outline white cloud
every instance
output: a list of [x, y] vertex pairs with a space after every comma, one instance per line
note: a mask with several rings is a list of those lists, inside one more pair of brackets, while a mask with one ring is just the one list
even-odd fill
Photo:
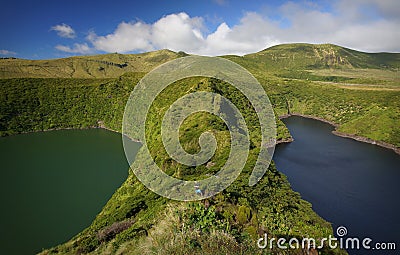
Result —
[[57, 32], [58, 36], [66, 38], [75, 38], [76, 35], [74, 29], [72, 29], [72, 27], [68, 25], [63, 23], [63, 24], [58, 25], [51, 27], [51, 30]]
[[12, 55], [16, 55], [18, 53], [11, 51], [2, 49], [1, 51], [0, 49], [0, 55], [8, 55], [8, 56]]
[[203, 19], [198, 17], [191, 18], [185, 13], [180, 13], [178, 14], [172, 14], [161, 18], [153, 24], [147, 24], [139, 21], [130, 23], [123, 22], [119, 24], [116, 30], [111, 34], [104, 36], [98, 36], [93, 32], [89, 34], [88, 39], [94, 46], [98, 50], [109, 52], [119, 52], [142, 51], [146, 51], [155, 49], [166, 48], [178, 51], [189, 51], [195, 48], [201, 47], [203, 39], [201, 31], [203, 28]]
[[259, 50], [278, 41], [274, 39], [270, 35], [260, 34], [259, 27], [263, 28], [266, 33], [271, 26], [266, 26], [264, 21], [259, 15], [252, 13], [247, 14], [242, 18], [241, 23], [231, 29], [226, 23], [222, 23], [215, 32], [204, 36], [205, 27], [203, 18], [199, 17], [191, 17], [185, 13], [166, 15], [151, 25], [141, 22], [128, 23], [124, 22], [120, 23], [114, 32], [105, 36], [99, 36], [94, 33], [89, 34], [88, 39], [94, 46], [98, 50], [109, 52], [116, 52], [145, 51], [166, 48], [176, 51], [184, 51], [190, 53], [208, 55], [235, 54], [242, 54]]
[[[282, 43], [300, 42], [317, 43], [332, 43], [364, 51], [400, 51], [400, 40], [399, 17], [393, 13], [400, 13], [400, 1], [394, 0], [383, 1], [375, 0], [356, 0], [352, 1], [338, 0], [330, 8], [323, 8], [317, 4], [310, 4], [302, 5], [292, 2], [283, 3], [272, 15], [264, 15], [254, 12], [244, 13], [238, 24], [231, 26], [222, 21], [215, 31], [208, 32], [203, 17], [191, 17], [185, 13], [171, 14], [163, 17], [151, 24], [140, 21], [120, 23], [112, 34], [101, 36], [91, 32], [87, 38], [96, 50], [106, 52], [138, 52], [166, 48], [176, 51], [184, 51], [188, 53], [204, 55], [213, 55], [234, 54], [241, 55], [259, 51], [267, 47]], [[76, 45], [72, 48], [65, 46], [58, 46], [62, 51], [75, 52], [86, 51]]]
[[400, 1], [396, 0], [354, 0], [350, 1], [344, 0], [338, 0], [335, 4], [336, 9], [344, 14], [349, 14], [360, 19], [363, 15], [366, 19], [370, 18], [368, 14], [372, 14], [373, 13], [377, 15], [386, 19], [395, 19], [399, 20], [400, 18], [399, 11], [400, 13]]
[[274, 32], [276, 29], [273, 22], [264, 19], [259, 15], [255, 13], [248, 13], [241, 19], [239, 24], [230, 28], [226, 23], [222, 23], [213, 33], [209, 34], [204, 42], [204, 47], [198, 50], [195, 49], [193, 53], [208, 55], [235, 54], [240, 55], [261, 50], [267, 47], [279, 43], [278, 39], [274, 37]]
[[191, 18], [185, 13], [180, 13], [178, 14], [172, 14], [164, 17], [159, 20], [152, 25], [151, 29], [151, 43], [157, 48], [167, 48], [176, 51], [190, 51], [194, 49], [198, 48], [202, 46], [204, 40], [201, 31], [203, 27], [203, 20], [198, 17]]
[[57, 50], [69, 53], [73, 53], [86, 54], [91, 53], [94, 51], [85, 43], [81, 44], [75, 43], [73, 46], [73, 47], [62, 45], [58, 45], [54, 47], [57, 49]]
[[[289, 28], [278, 31], [278, 38], [286, 42], [332, 43], [364, 51], [378, 52], [379, 51], [400, 51], [400, 45], [397, 43], [400, 39], [400, 30], [396, 28], [399, 26], [399, 21], [389, 15], [385, 16], [373, 12], [377, 10], [373, 2], [378, 2], [370, 0], [363, 5], [361, 2], [356, 4], [352, 1], [341, 0], [332, 12], [321, 11], [314, 9], [307, 9], [298, 4], [290, 3], [282, 7], [282, 13], [292, 24]], [[398, 11], [400, 11], [399, 5]], [[374, 6], [374, 8], [369, 7]]]
[[98, 50], [109, 52], [120, 52], [139, 51], [143, 51], [152, 50], [153, 48], [149, 41], [150, 39], [151, 31], [150, 33], [151, 26], [140, 22], [133, 23], [129, 23], [121, 22], [118, 26], [114, 33], [104, 36], [98, 36], [93, 32], [89, 33], [88, 39], [94, 46]]

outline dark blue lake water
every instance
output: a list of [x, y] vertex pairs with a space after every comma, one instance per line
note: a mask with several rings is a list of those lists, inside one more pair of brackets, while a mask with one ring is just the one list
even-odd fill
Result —
[[391, 150], [368, 144], [336, 136], [331, 133], [333, 127], [328, 124], [316, 120], [293, 116], [283, 120], [295, 140], [289, 144], [277, 145], [274, 157], [278, 170], [286, 174], [294, 190], [299, 192], [304, 199], [312, 203], [314, 210], [325, 219], [333, 223], [334, 229], [339, 226], [345, 226], [348, 231], [347, 237], [370, 237], [375, 242], [397, 242], [397, 252], [384, 251], [348, 250], [349, 254], [400, 254], [400, 205], [399, 201], [400, 191], [400, 156]]

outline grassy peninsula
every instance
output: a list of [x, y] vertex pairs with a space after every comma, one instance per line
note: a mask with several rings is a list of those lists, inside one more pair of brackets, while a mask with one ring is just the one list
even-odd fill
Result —
[[[218, 92], [232, 101], [243, 114], [248, 125], [251, 139], [251, 149], [244, 169], [239, 177], [229, 188], [212, 198], [200, 202], [184, 203], [167, 200], [151, 192], [137, 180], [131, 170], [127, 179], [111, 198], [90, 226], [66, 243], [44, 251], [43, 254], [238, 254], [278, 253], [282, 250], [259, 250], [255, 241], [265, 233], [272, 237], [312, 237], [319, 239], [333, 233], [330, 224], [316, 214], [309, 203], [301, 199], [300, 195], [292, 190], [286, 178], [272, 162], [262, 180], [253, 187], [248, 187], [248, 178], [255, 162], [260, 145], [260, 130], [255, 118], [255, 111], [243, 95], [229, 85], [214, 79], [198, 77], [179, 81], [173, 84], [161, 94], [153, 105], [146, 125], [153, 131], [148, 135], [151, 152], [157, 163], [168, 174], [185, 179], [198, 179], [217, 171], [227, 158], [230, 142], [226, 126], [219, 119], [207, 114], [196, 114], [187, 119], [181, 127], [181, 144], [188, 152], [198, 152], [197, 139], [202, 132], [207, 131], [214, 133], [220, 146], [211, 160], [212, 164], [190, 167], [175, 164], [162, 148], [160, 138], [156, 135], [166, 107], [188, 91], [207, 91]], [[264, 87], [278, 116], [296, 113], [322, 118], [338, 125], [338, 131], [400, 146], [400, 87], [399, 80], [400, 54], [377, 53], [373, 54], [359, 52], [334, 45], [289, 44], [276, 46], [257, 53], [241, 56], [223, 56], [241, 65], [250, 71]], [[120, 132], [123, 112], [127, 98], [137, 82], [152, 68], [174, 58], [182, 57], [187, 54], [164, 50], [155, 52], [133, 55], [110, 54], [104, 55], [41, 61], [14, 59], [0, 59], [0, 136], [51, 129], [106, 127]], [[277, 141], [290, 141], [290, 134], [282, 122], [277, 119]], [[319, 252], [325, 254], [344, 254], [342, 250], [325, 248]], [[142, 168], [139, 151], [137, 159], [131, 168]], [[302, 254], [302, 250], [291, 250], [286, 254]]]

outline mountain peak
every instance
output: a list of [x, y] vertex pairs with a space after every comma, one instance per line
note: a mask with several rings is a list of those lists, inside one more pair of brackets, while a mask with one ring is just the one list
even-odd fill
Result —
[[358, 51], [333, 44], [327, 43], [323, 44], [291, 43], [272, 46], [256, 53], [246, 55], [245, 57], [254, 61], [267, 64], [270, 66], [276, 66], [280, 68], [300, 69], [341, 68], [384, 68], [386, 69], [399, 68], [400, 64], [400, 53], [369, 53]]

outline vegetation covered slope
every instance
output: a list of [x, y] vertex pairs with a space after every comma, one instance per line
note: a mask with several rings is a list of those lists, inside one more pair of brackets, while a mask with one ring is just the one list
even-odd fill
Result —
[[400, 68], [400, 53], [366, 53], [331, 44], [317, 44], [319, 45], [300, 43], [295, 44], [284, 44], [271, 47], [256, 53], [245, 55], [243, 58], [244, 62], [248, 61], [260, 69], [275, 70], [284, 69], [288, 70], [292, 69], [301, 70], [313, 69], [336, 68], [344, 69], [349, 68], [375, 68], [396, 69]]
[[6, 58], [0, 59], [0, 78], [89, 78], [115, 78], [120, 76], [127, 72], [147, 72], [159, 65], [186, 54], [183, 53], [177, 53], [167, 50], [157, 51], [139, 54], [121, 54], [115, 53], [102, 55], [86, 56], [79, 56], [61, 59], [43, 60], [29, 60], [13, 58]]
[[[131, 172], [127, 180], [115, 194], [90, 226], [67, 243], [43, 252], [46, 253], [112, 253], [123, 254], [127, 253], [198, 254], [202, 252], [221, 254], [234, 250], [241, 254], [253, 254], [260, 251], [254, 244], [259, 234], [266, 233], [272, 237], [303, 237], [307, 235], [319, 238], [333, 233], [331, 227], [311, 210], [311, 206], [291, 190], [286, 178], [271, 165], [263, 179], [254, 187], [248, 187], [248, 177], [259, 148], [257, 124], [252, 130], [252, 149], [243, 173], [229, 189], [207, 201], [188, 204], [169, 201], [156, 195], [144, 187]], [[340, 130], [391, 143], [400, 146], [399, 127], [399, 97], [398, 54], [372, 54], [356, 52], [333, 45], [315, 45], [298, 44], [277, 46], [258, 53], [242, 56], [225, 56], [251, 71], [265, 88], [278, 115], [296, 112], [321, 117], [339, 124]], [[103, 126], [120, 131], [123, 111], [127, 99], [134, 86], [148, 70], [168, 60], [185, 55], [166, 51], [132, 55], [110, 54], [48, 61], [53, 67], [42, 71], [29, 71], [32, 69], [16, 68], [20, 60], [1, 60], [4, 79], [0, 79], [0, 131], [2, 136], [24, 132], [62, 128], [83, 128]], [[186, 150], [194, 152], [198, 149], [197, 138], [201, 132], [211, 130], [225, 147], [218, 150], [211, 164], [193, 168], [176, 165], [168, 158], [156, 136], [151, 137], [156, 161], [169, 174], [189, 179], [200, 178], [216, 171], [226, 158], [229, 143], [224, 125], [210, 115], [199, 115], [188, 119], [184, 124], [181, 140]], [[153, 109], [153, 113], [159, 113], [181, 93], [191, 90], [216, 91], [233, 100], [239, 109], [244, 110], [248, 119], [252, 114], [252, 109], [248, 108], [245, 99], [227, 85], [211, 79], [200, 78], [181, 81], [169, 89], [173, 91], [159, 98], [160, 104]], [[278, 121], [278, 138], [283, 140], [291, 137], [282, 123]], [[68, 67], [76, 59], [80, 63], [73, 74]], [[157, 127], [158, 115], [154, 114], [149, 120], [152, 127]], [[44, 60], [27, 62], [41, 70]], [[341, 252], [336, 250], [322, 250], [325, 254]], [[110, 63], [104, 73], [98, 68], [106, 66], [105, 61]], [[131, 168], [142, 167], [139, 159]], [[146, 61], [138, 60], [140, 56], [147, 56]], [[290, 253], [301, 253], [299, 249]]]
[[[318, 45], [306, 44], [287, 44], [275, 46], [259, 52], [241, 57], [237, 56], [224, 56], [240, 64], [253, 73], [267, 91], [278, 115], [293, 113], [305, 114], [326, 119], [337, 124], [339, 131], [389, 143], [399, 147], [399, 125], [400, 61], [400, 53], [365, 53], [329, 44]], [[2, 135], [21, 132], [53, 128], [78, 127], [87, 127], [101, 125], [102, 121], [110, 123], [106, 118], [114, 118], [112, 128], [118, 131], [124, 103], [116, 103], [121, 97], [125, 99], [133, 85], [148, 71], [160, 64], [177, 57], [185, 56], [185, 52], [176, 53], [166, 50], [133, 55], [111, 54], [63, 59], [35, 61], [12, 59], [0, 59], [0, 76], [5, 78], [20, 77], [79, 77], [79, 79], [49, 79], [1, 80], [2, 111], [0, 117], [0, 131]], [[65, 104], [73, 101], [74, 107], [63, 106], [69, 110], [63, 120], [50, 116], [56, 113], [50, 104], [61, 98], [65, 98]], [[279, 139], [286, 139], [288, 135], [283, 125], [279, 125]], [[71, 120], [77, 115], [85, 115], [84, 122]], [[26, 103], [28, 108], [35, 111], [35, 115], [23, 112]], [[30, 92], [40, 98], [34, 102], [35, 97], [30, 97]], [[104, 106], [104, 110], [97, 111], [99, 105]], [[112, 104], [115, 114], [109, 110]], [[128, 75], [136, 78], [126, 80]], [[121, 77], [114, 80], [106, 80], [114, 77]], [[72, 73], [71, 65], [76, 67]], [[42, 89], [36, 87], [41, 83]], [[18, 112], [18, 106], [23, 110]]]
[[253, 73], [264, 87], [268, 94], [278, 115], [293, 114], [293, 113], [307, 115], [322, 118], [338, 125], [337, 129], [341, 132], [391, 144], [399, 148], [400, 142], [400, 53], [364, 53], [329, 44], [320, 45], [302, 44], [290, 44], [275, 46], [257, 53], [247, 55], [242, 57], [234, 56], [224, 56], [242, 65]]
[[[229, 130], [216, 116], [205, 113], [198, 113], [186, 119], [181, 127], [180, 140], [186, 151], [196, 153], [200, 148], [196, 141], [203, 132], [207, 131], [213, 133], [217, 139], [219, 147], [210, 161], [200, 166], [192, 167], [178, 164], [171, 159], [163, 148], [161, 139], [159, 135], [162, 118], [169, 105], [188, 91], [203, 91], [218, 92], [235, 104], [243, 114], [250, 132], [251, 142], [250, 155], [240, 176], [230, 187], [216, 196], [201, 202], [183, 203], [171, 201], [155, 194], [142, 185], [130, 171], [128, 179], [114, 195], [96, 218], [93, 224], [67, 243], [43, 252], [45, 254], [70, 254], [81, 253], [100, 254], [104, 253], [129, 254], [253, 254], [261, 252], [267, 253], [280, 251], [276, 247], [271, 250], [259, 250], [256, 241], [265, 232], [271, 237], [295, 237], [300, 240], [304, 237], [312, 237], [318, 240], [333, 234], [331, 226], [312, 211], [310, 204], [301, 199], [299, 194], [291, 190], [285, 176], [277, 171], [274, 164], [270, 165], [265, 175], [257, 185], [250, 187], [248, 181], [260, 147], [260, 127], [256, 120], [254, 109], [248, 107], [249, 102], [238, 90], [218, 80], [198, 77], [179, 81], [168, 87], [158, 96], [149, 113], [146, 124], [147, 126], [146, 141], [155, 161], [167, 174], [183, 179], [194, 179], [205, 178], [208, 174], [215, 173], [226, 161], [230, 148]], [[144, 151], [140, 150], [131, 168], [146, 171], [147, 166], [141, 161]], [[331, 250], [326, 246], [322, 251], [326, 254], [341, 254], [340, 250]], [[292, 249], [290, 254], [302, 254], [302, 249]]]
[[0, 136], [9, 135], [24, 132], [66, 128], [81, 128], [98, 127], [104, 125], [101, 123], [107, 123], [107, 127], [116, 130], [121, 130], [123, 112], [125, 105], [127, 99], [134, 86], [144, 74], [142, 73], [130, 73], [122, 76], [117, 79], [88, 79], [66, 78], [24, 78], [0, 79], [0, 105], [1, 109], [0, 116]]

